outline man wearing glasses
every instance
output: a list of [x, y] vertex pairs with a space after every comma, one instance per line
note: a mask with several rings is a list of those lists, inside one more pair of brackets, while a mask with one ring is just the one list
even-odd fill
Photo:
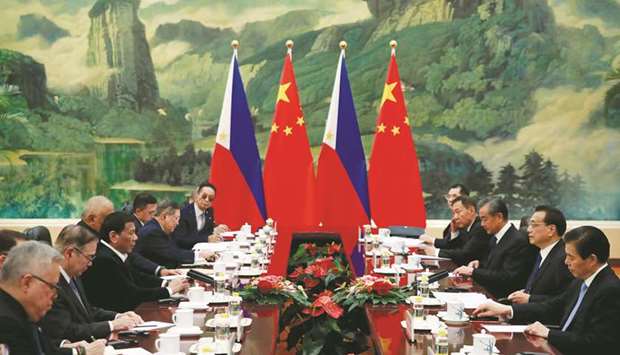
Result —
[[553, 296], [561, 294], [574, 279], [564, 262], [566, 256], [565, 251], [565, 246], [562, 236], [566, 230], [566, 221], [562, 211], [549, 206], [538, 206], [530, 219], [527, 230], [530, 244], [535, 245], [539, 251], [531, 273], [524, 289], [513, 292], [507, 297], [511, 302], [517, 304], [532, 302], [541, 302]]
[[93, 338], [107, 338], [113, 332], [127, 330], [142, 322], [141, 318], [133, 312], [119, 313], [91, 306], [87, 298], [81, 282], [79, 276], [91, 266], [96, 254], [98, 243], [98, 238], [85, 228], [75, 225], [69, 225], [62, 230], [54, 244], [55, 249], [65, 258], [61, 263], [60, 272], [61, 276], [58, 283], [59, 289], [58, 297], [53, 306], [40, 323], [45, 332], [53, 339], [74, 341], [89, 340]]
[[204, 182], [198, 186], [195, 195], [194, 202], [181, 209], [180, 218], [179, 223], [174, 232], [174, 238], [176, 242], [181, 248], [190, 249], [197, 243], [204, 242], [215, 242], [223, 240], [220, 234], [229, 230], [228, 226], [221, 224], [216, 226], [212, 204], [216, 196], [216, 189], [214, 185], [208, 182]]
[[53, 345], [45, 333], [36, 325], [50, 309], [58, 293], [59, 288], [56, 284], [60, 275], [59, 267], [63, 257], [48, 245], [34, 241], [29, 241], [20, 244], [11, 250], [0, 272], [0, 343], [7, 347], [11, 354], [28, 355], [34, 354], [41, 355], [71, 354], [76, 355], [89, 354], [95, 355], [104, 354], [105, 340], [99, 340], [89, 344], [66, 344], [61, 348]]

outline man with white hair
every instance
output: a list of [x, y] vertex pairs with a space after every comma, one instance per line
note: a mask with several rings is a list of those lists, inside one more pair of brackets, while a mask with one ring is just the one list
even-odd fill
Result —
[[57, 294], [57, 284], [60, 274], [59, 268], [62, 261], [62, 256], [48, 245], [34, 241], [29, 241], [20, 244], [10, 251], [0, 272], [0, 343], [8, 347], [10, 353], [24, 355], [34, 354], [39, 355], [72, 354], [76, 355], [87, 354], [102, 354], [105, 346], [105, 341], [101, 340], [91, 343], [67, 344], [76, 347], [72, 349], [55, 347], [36, 324], [50, 309]]

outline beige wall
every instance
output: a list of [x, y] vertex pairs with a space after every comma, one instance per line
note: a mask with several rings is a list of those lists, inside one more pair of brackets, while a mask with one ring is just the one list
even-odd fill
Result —
[[[11, 229], [21, 231], [26, 228], [41, 225], [47, 226], [50, 230], [53, 238], [57, 236], [60, 230], [67, 224], [75, 223], [80, 219], [0, 219], [0, 229]], [[610, 240], [611, 248], [610, 257], [616, 259], [620, 259], [620, 221], [568, 221], [568, 229], [583, 225], [594, 225], [603, 230]], [[427, 233], [435, 236], [440, 237], [444, 228], [448, 224], [448, 220], [428, 220]], [[512, 221], [517, 227], [519, 221]]]

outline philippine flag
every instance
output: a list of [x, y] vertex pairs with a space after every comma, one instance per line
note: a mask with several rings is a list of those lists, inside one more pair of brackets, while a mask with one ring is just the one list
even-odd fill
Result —
[[369, 222], [370, 211], [368, 193], [367, 173], [364, 153], [345, 61], [345, 52], [342, 48], [340, 56], [333, 89], [327, 121], [318, 163], [317, 182], [319, 212], [320, 220], [325, 228], [339, 231], [348, 255], [350, 255], [356, 272], [360, 276], [364, 271], [363, 259], [355, 246], [358, 239], [358, 227]]
[[231, 61], [218, 128], [211, 169], [211, 181], [217, 188], [217, 198], [214, 203], [214, 207], [217, 217], [217, 223], [227, 224], [232, 230], [238, 230], [243, 223], [247, 222], [255, 228], [263, 226], [266, 215], [260, 159], [250, 112], [248, 108], [247, 100], [238, 66], [237, 53], [235, 48]]

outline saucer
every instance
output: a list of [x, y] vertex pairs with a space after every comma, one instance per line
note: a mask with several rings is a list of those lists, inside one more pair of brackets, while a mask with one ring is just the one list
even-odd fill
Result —
[[167, 353], [157, 352], [153, 354], [156, 355], [185, 355], [185, 353], [184, 352], [172, 353]]
[[257, 277], [261, 275], [262, 274], [262, 270], [260, 269], [249, 269], [251, 270], [245, 269], [240, 269], [238, 273], [239, 277]]
[[179, 308], [189, 308], [197, 310], [207, 310], [210, 308], [207, 302], [191, 302], [187, 301], [189, 302], [180, 302], [179, 304]]
[[[242, 318], [241, 321], [241, 326], [244, 327], [250, 326], [252, 322], [252, 318]], [[216, 319], [212, 318], [208, 320], [207, 320], [205, 324], [206, 327], [215, 328], [215, 320]], [[233, 328], [237, 328], [237, 323], [236, 319], [239, 319], [236, 317], [231, 317], [230, 320], [229, 327]]]
[[208, 294], [206, 295], [205, 296], [205, 303], [212, 304], [225, 304], [229, 303], [232, 297], [230, 295], [218, 294]]
[[424, 269], [421, 265], [409, 264], [400, 264], [399, 267], [400, 267], [406, 271], [409, 272], [416, 272], [424, 270]]
[[[465, 353], [466, 354], [472, 354], [473, 350], [473, 345], [463, 345], [463, 346], [460, 351]], [[494, 354], [499, 354], [500, 352], [498, 348], [494, 346], [493, 351]]]
[[[422, 301], [422, 305], [425, 306], [441, 306], [445, 304], [445, 302], [438, 298], [424, 297]], [[411, 304], [413, 305], [416, 296], [411, 296], [406, 299], [406, 303]]]
[[[198, 343], [194, 343], [196, 344], [191, 345], [188, 350], [190, 354], [198, 354]], [[232, 352], [235, 353], [237, 353], [241, 351], [241, 344], [239, 343], [234, 343], [232, 348]], [[214, 352], [213, 352], [214, 355], [216, 353]], [[211, 354], [211, 353], [207, 353], [207, 354]]]
[[[427, 316], [427, 320], [416, 320], [414, 319], [413, 323], [414, 327], [414, 330], [427, 331], [433, 331], [440, 327], [440, 322], [438, 318], [433, 316]], [[406, 320], [402, 320], [401, 322], [401, 326], [405, 329], [407, 329], [407, 325]]]
[[451, 325], [463, 325], [468, 323], [470, 318], [467, 314], [464, 314], [464, 317], [461, 319], [454, 319], [446, 318], [447, 313], [444, 311], [436, 313], [438, 317], [439, 316], [446, 324]]
[[188, 336], [201, 335], [204, 333], [203, 332], [200, 327], [196, 326], [181, 328], [177, 326], [176, 326], [169, 329], [168, 332], [178, 334], [182, 336]]

